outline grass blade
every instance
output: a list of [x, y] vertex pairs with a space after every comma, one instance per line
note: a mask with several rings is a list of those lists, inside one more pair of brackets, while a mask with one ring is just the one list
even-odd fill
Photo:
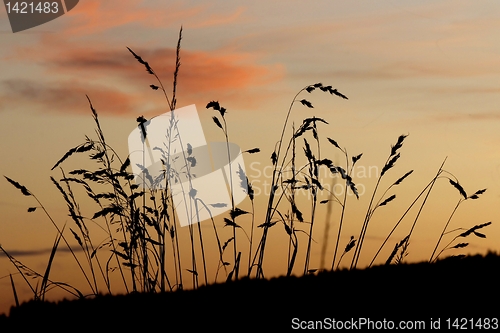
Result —
[[54, 258], [58, 247], [59, 242], [62, 237], [62, 234], [64, 230], [65, 226], [64, 225], [61, 231], [56, 238], [56, 239], [52, 248], [48, 263], [46, 269], [45, 273], [43, 277], [41, 286], [40, 290], [42, 302], [44, 299], [48, 280], [53, 261]]
[[9, 274], [12, 288], [15, 301], [16, 307], [19, 307], [19, 302], [15, 286], [12, 276], [12, 274]]

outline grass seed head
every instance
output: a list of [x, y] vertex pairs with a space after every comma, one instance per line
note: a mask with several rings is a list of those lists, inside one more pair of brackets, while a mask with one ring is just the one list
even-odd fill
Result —
[[219, 120], [216, 116], [213, 116], [213, 120], [216, 125], [220, 128], [223, 129], [223, 127]]
[[396, 195], [395, 194], [391, 196], [382, 202], [379, 206], [383, 206], [390, 202], [396, 198]]
[[260, 149], [258, 148], [254, 148], [252, 149], [251, 149], [244, 151], [250, 154], [252, 154], [260, 152]]
[[465, 191], [461, 185], [457, 182], [456, 182], [451, 179], [449, 179], [450, 184], [452, 184], [460, 193], [464, 198], [465, 199], [467, 199], [467, 195]]
[[336, 147], [336, 148], [341, 149], [337, 142], [334, 140], [330, 138], [327, 138], [330, 143]]
[[148, 63], [148, 62], [145, 61], [133, 51], [128, 47], [127, 48], [133, 55], [138, 61], [140, 63], [144, 65], [146, 69], [146, 71], [150, 74], [154, 75], [154, 73], [152, 69]]
[[10, 183], [15, 187], [21, 191], [23, 195], [28, 196], [32, 195], [31, 194], [25, 186], [23, 186], [17, 182], [5, 176], [4, 176], [7, 180]]
[[411, 174], [413, 173], [413, 170], [411, 170], [408, 172], [400, 178], [393, 184], [394, 186], [397, 185], [401, 184], [401, 182], [405, 179]]
[[313, 105], [308, 101], [304, 99], [303, 99], [299, 101], [302, 103], [300, 104], [304, 104], [303, 105], [308, 107], [309, 108], [313, 108]]

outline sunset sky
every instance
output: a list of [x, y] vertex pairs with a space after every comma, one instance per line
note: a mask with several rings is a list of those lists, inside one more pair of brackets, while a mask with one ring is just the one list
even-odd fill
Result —
[[[217, 100], [226, 108], [230, 139], [244, 150], [260, 147], [260, 154], [244, 155], [248, 177], [261, 192], [256, 199], [256, 222], [264, 220], [266, 171], [290, 104], [297, 92], [306, 86], [319, 82], [337, 89], [350, 99], [345, 100], [320, 91], [298, 95], [314, 104], [313, 110], [298, 103], [291, 112], [296, 125], [306, 117], [321, 117], [330, 123], [320, 127], [322, 155], [344, 166], [343, 157], [325, 138], [333, 138], [352, 155], [363, 153], [353, 180], [363, 192], [359, 200], [350, 195], [340, 248], [344, 248], [352, 234], [357, 238], [377, 175], [367, 172], [374, 166], [380, 171], [399, 135], [408, 134], [395, 167], [387, 173], [384, 189], [409, 170], [415, 170], [410, 177], [387, 195], [397, 194], [396, 200], [377, 211], [367, 234], [367, 242], [360, 259], [361, 266], [367, 265], [385, 237], [411, 202], [432, 178], [446, 157], [444, 169], [455, 176], [468, 194], [487, 188], [479, 200], [468, 200], [462, 204], [451, 221], [449, 229], [466, 228], [489, 221], [493, 224], [482, 230], [487, 239], [471, 236], [463, 241], [471, 243], [464, 251], [450, 250], [448, 254], [485, 253], [489, 250], [499, 251], [500, 223], [500, 130], [500, 4], [496, 1], [261, 1], [185, 1], [131, 0], [110, 1], [82, 0], [73, 10], [58, 19], [22, 32], [12, 33], [5, 9], [0, 9], [0, 153], [0, 173], [21, 183], [37, 196], [60, 226], [71, 223], [64, 201], [50, 180], [50, 176], [61, 179], [60, 171], [50, 169], [70, 149], [85, 141], [85, 135], [95, 138], [94, 125], [86, 96], [90, 98], [99, 115], [109, 143], [125, 160], [128, 134], [136, 127], [136, 118], [142, 115], [148, 119], [169, 111], [163, 95], [148, 86], [157, 83], [128, 51], [127, 46], [147, 61], [162, 80], [170, 97], [178, 33], [182, 25], [181, 63], [177, 92], [177, 107], [196, 104], [207, 141], [224, 141], [223, 135], [210, 118], [217, 113], [204, 107], [210, 100]], [[2, 177], [0, 181], [0, 244], [27, 265], [43, 274], [56, 231], [41, 210], [29, 214], [26, 209], [37, 205], [33, 198], [25, 197]], [[428, 260], [446, 222], [461, 195], [445, 178], [436, 184], [422, 213], [409, 247], [408, 262]], [[14, 301], [8, 275], [16, 273], [15, 267], [2, 255], [0, 259], [0, 313], [7, 311]], [[325, 205], [318, 210], [311, 267], [318, 267], [324, 228]], [[288, 249], [275, 247], [269, 255], [268, 277], [286, 273], [286, 258], [273, 259], [273, 254]], [[379, 261], [383, 263], [395, 245], [407, 234], [413, 220], [409, 219], [391, 238]], [[340, 207], [334, 205], [326, 261], [331, 263]], [[61, 253], [61, 261], [54, 264], [60, 281], [72, 274], [63, 264], [67, 254]], [[76, 156], [62, 166], [66, 172], [87, 163], [83, 156]], [[23, 299], [29, 298], [28, 289], [19, 275], [13, 275]], [[285, 234], [282, 228], [271, 233], [278, 238]], [[303, 210], [307, 212], [309, 204], [303, 200]], [[95, 211], [90, 207], [85, 213], [92, 215]], [[249, 202], [244, 202], [242, 208], [249, 209]], [[344, 265], [352, 260], [348, 253]]]

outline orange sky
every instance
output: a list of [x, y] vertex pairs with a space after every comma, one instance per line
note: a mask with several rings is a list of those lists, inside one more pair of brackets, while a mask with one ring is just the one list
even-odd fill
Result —
[[[500, 182], [500, 160], [498, 126], [500, 112], [499, 5], [496, 1], [469, 2], [465, 1], [378, 1], [372, 4], [360, 1], [271, 2], [213, 1], [206, 3], [191, 1], [104, 1], [85, 0], [63, 17], [23, 32], [12, 34], [5, 11], [0, 10], [0, 116], [2, 122], [0, 172], [23, 184], [41, 200], [61, 225], [68, 220], [64, 202], [48, 177], [60, 177], [60, 173], [49, 170], [67, 150], [83, 142], [85, 135], [94, 136], [94, 125], [85, 95], [90, 97], [99, 114], [110, 144], [124, 157], [127, 153], [127, 138], [138, 116], [152, 117], [168, 111], [161, 93], [148, 88], [155, 81], [125, 48], [130, 47], [151, 65], [170, 92], [179, 27], [184, 26], [178, 92], [178, 107], [195, 103], [208, 141], [222, 141], [222, 132], [212, 123], [213, 110], [204, 109], [208, 101], [217, 100], [226, 108], [231, 141], [246, 149], [261, 147], [261, 154], [245, 156], [249, 178], [263, 191], [265, 178], [256, 176], [268, 165], [291, 99], [302, 87], [319, 82], [333, 86], [350, 98], [345, 100], [319, 92], [298, 96], [313, 102], [314, 110], [297, 104], [291, 118], [298, 124], [305, 117], [323, 117], [329, 124], [319, 128], [324, 144], [322, 155], [340, 163], [343, 158], [333, 146], [327, 144], [326, 137], [334, 138], [353, 155], [364, 153], [358, 167], [382, 166], [399, 135], [408, 134], [395, 168], [389, 172], [383, 190], [408, 170], [415, 169], [411, 177], [392, 192], [398, 199], [377, 211], [367, 235], [367, 243], [360, 260], [365, 265], [410, 202], [433, 176], [446, 156], [445, 169], [455, 175], [469, 194], [487, 187], [486, 193], [478, 200], [464, 202], [450, 224], [450, 230], [492, 221], [492, 225], [484, 229], [487, 239], [468, 239], [471, 244], [464, 252], [483, 253], [490, 249], [498, 251]], [[42, 212], [26, 213], [34, 203], [5, 181], [0, 184], [0, 244], [42, 273], [56, 232]], [[408, 262], [428, 259], [446, 221], [460, 195], [446, 180], [441, 179], [430, 197], [410, 245]], [[341, 248], [353, 234], [357, 237], [376, 176], [360, 175], [354, 181], [367, 192], [357, 201], [350, 197]], [[8, 275], [16, 270], [4, 257], [0, 257], [0, 307], [0, 312], [6, 311], [13, 301]], [[281, 242], [283, 230], [274, 232], [276, 255], [269, 256], [269, 275], [284, 274]], [[311, 266], [318, 266], [323, 236], [325, 209], [322, 205], [319, 212]], [[82, 283], [63, 266], [67, 255], [61, 252], [61, 261], [56, 264], [60, 278]], [[393, 236], [382, 257], [386, 258], [395, 243], [405, 236], [411, 221]], [[256, 197], [256, 219], [262, 219], [266, 196]], [[339, 210], [336, 206], [329, 237], [335, 238]], [[82, 166], [83, 156], [62, 166], [67, 170]], [[20, 277], [15, 279], [25, 298], [29, 296]], [[331, 261], [333, 245], [329, 245], [327, 252]], [[244, 202], [241, 207], [249, 209], [249, 202]]]

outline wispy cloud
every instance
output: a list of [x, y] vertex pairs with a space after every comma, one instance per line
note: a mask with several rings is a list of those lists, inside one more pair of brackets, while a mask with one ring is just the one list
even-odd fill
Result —
[[[65, 48], [59, 53], [52, 53], [38, 60], [40, 66], [53, 78], [49, 81], [45, 78], [40, 77], [36, 80], [22, 79], [8, 79], [1, 82], [0, 111], [15, 103], [19, 107], [23, 104], [26, 108], [52, 112], [75, 112], [75, 101], [83, 100], [87, 94], [94, 100], [98, 101], [104, 113], [110, 115], [120, 115], [135, 114], [141, 107], [145, 97], [144, 93], [150, 84], [157, 84], [156, 79], [145, 71], [144, 66], [137, 62], [125, 47], [121, 50], [115, 49], [102, 50], [94, 48], [75, 47]], [[212, 98], [223, 98], [227, 101], [238, 102], [238, 98], [230, 92], [238, 89], [240, 100], [250, 90], [254, 90], [281, 79], [284, 74], [284, 69], [280, 64], [268, 65], [259, 64], [259, 59], [251, 54], [239, 53], [227, 53], [181, 50], [181, 66], [179, 78], [179, 90], [185, 100], [209, 102]], [[175, 49], [163, 48], [154, 50], [137, 49], [133, 50], [150, 64], [161, 79], [169, 94], [171, 90], [171, 76], [174, 71], [175, 57]], [[259, 96], [253, 96], [254, 103], [259, 103]], [[152, 108], [161, 108], [165, 105], [158, 105]], [[261, 98], [267, 98], [262, 93]]]
[[497, 112], [473, 112], [465, 114], [463, 113], [456, 114], [458, 113], [449, 114], [451, 113], [437, 115], [434, 117], [434, 120], [442, 122], [459, 122], [482, 121], [486, 121], [493, 120], [497, 121], [500, 120], [500, 110]]
[[[52, 248], [44, 248], [42, 249], [20, 250], [8, 250], [7, 253], [11, 256], [15, 258], [17, 257], [28, 256], [48, 255], [52, 252]], [[59, 247], [57, 250], [58, 253], [68, 253], [71, 251], [66, 247]], [[79, 252], [83, 250], [80, 247], [76, 246], [71, 250], [74, 252]], [[0, 257], [6, 257], [6, 255], [2, 252], [0, 252]]]
[[246, 9], [243, 7], [237, 7], [233, 12], [227, 13], [216, 13], [210, 14], [206, 17], [202, 19], [197, 22], [189, 23], [185, 26], [191, 29], [195, 29], [211, 27], [216, 26], [225, 26], [234, 23], [241, 23], [245, 20], [242, 16]]
[[6, 80], [1, 83], [1, 90], [3, 93], [0, 97], [0, 111], [6, 110], [14, 107], [17, 108], [42, 112], [79, 113], [89, 112], [86, 108], [78, 107], [77, 101], [82, 101], [81, 105], [86, 105], [86, 95], [99, 102], [104, 114], [110, 115], [123, 115], [132, 113], [134, 106], [134, 96], [127, 93], [123, 93], [115, 89], [109, 89], [105, 87], [98, 87], [90, 85], [83, 85], [77, 82], [64, 82], [58, 83], [48, 82], [40, 83], [36, 81], [20, 80]]
[[[232, 88], [243, 88], [250, 86], [263, 85], [279, 78], [282, 73], [281, 65], [262, 65], [258, 63], [258, 58], [250, 54], [240, 53], [221, 53], [217, 51], [194, 51], [181, 49], [181, 67], [179, 80], [185, 89], [194, 90], [198, 92], [210, 92]], [[76, 76], [85, 75], [99, 79], [103, 77], [118, 76], [125, 79], [147, 83], [155, 83], [155, 78], [146, 72], [144, 66], [138, 63], [127, 49], [102, 51], [79, 48], [71, 48], [57, 58], [49, 59], [45, 62], [47, 69], [60, 74], [72, 73]], [[171, 76], [175, 69], [175, 62], [176, 50], [171, 48], [163, 48], [150, 50], [130, 48], [150, 64], [154, 71], [161, 77]]]
[[487, 87], [475, 86], [464, 86], [456, 87], [451, 86], [447, 87], [436, 87], [432, 89], [429, 89], [428, 93], [445, 94], [457, 94], [461, 95], [468, 94], [500, 94], [500, 88], [491, 86]]
[[495, 70], [490, 67], [486, 66], [463, 67], [450, 65], [426, 63], [396, 62], [392, 62], [383, 65], [360, 68], [349, 68], [330, 71], [329, 75], [336, 77], [357, 80], [394, 80], [420, 78], [436, 79], [437, 78], [446, 79], [467, 78], [488, 75], [500, 70]]
[[241, 22], [245, 8], [241, 6], [233, 9], [231, 5], [223, 12], [213, 9], [210, 3], [188, 4], [182, 1], [175, 1], [150, 3], [140, 0], [122, 0], [118, 3], [109, 1], [89, 0], [78, 3], [78, 7], [69, 13], [65, 29], [61, 31], [67, 37], [73, 37], [92, 35], [127, 26], [150, 28], [167, 28], [171, 26], [177, 26], [181, 24], [190, 29], [194, 29], [231, 24], [235, 22]]

